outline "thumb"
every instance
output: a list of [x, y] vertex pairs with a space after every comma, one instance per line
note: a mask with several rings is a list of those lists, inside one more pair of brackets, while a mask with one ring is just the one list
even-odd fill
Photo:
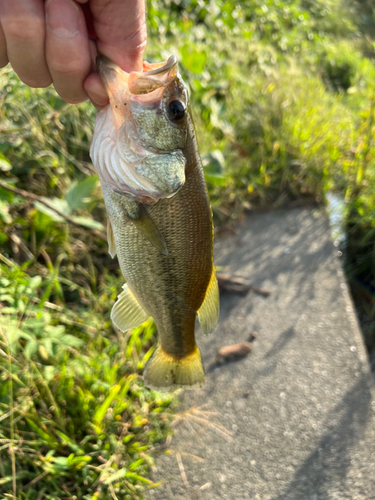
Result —
[[96, 41], [99, 52], [105, 55], [123, 69], [129, 72], [134, 70], [139, 71], [142, 69], [142, 59], [143, 53], [146, 47], [147, 34], [145, 16], [145, 5], [144, 0], [90, 0], [90, 9], [92, 14], [94, 27], [97, 39]]

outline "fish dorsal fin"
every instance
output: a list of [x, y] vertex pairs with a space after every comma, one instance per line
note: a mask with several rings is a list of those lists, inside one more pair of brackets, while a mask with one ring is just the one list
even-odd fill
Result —
[[201, 328], [204, 334], [211, 333], [215, 327], [218, 321], [220, 309], [219, 298], [219, 292], [215, 269], [213, 270], [203, 303], [198, 311], [198, 317]]
[[165, 255], [168, 255], [166, 244], [164, 238], [156, 224], [148, 213], [146, 209], [142, 203], [138, 203], [138, 212], [136, 216], [130, 215], [129, 213], [129, 218], [131, 221], [140, 231], [155, 248]]
[[113, 233], [112, 227], [109, 219], [107, 219], [107, 237], [108, 247], [108, 251], [111, 257], [114, 258], [116, 254], [116, 250]]
[[118, 329], [123, 332], [137, 327], [147, 320], [149, 316], [141, 306], [127, 284], [123, 284], [123, 291], [119, 295], [117, 301], [113, 307], [111, 313], [111, 320]]

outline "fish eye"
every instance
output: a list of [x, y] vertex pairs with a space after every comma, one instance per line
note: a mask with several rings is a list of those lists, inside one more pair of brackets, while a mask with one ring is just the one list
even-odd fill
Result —
[[184, 103], [180, 100], [174, 99], [167, 104], [167, 112], [168, 116], [171, 121], [177, 122], [183, 119], [185, 115], [186, 111], [186, 107]]

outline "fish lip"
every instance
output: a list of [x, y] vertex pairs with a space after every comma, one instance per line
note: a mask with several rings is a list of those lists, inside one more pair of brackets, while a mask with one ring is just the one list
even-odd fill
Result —
[[110, 100], [117, 99], [122, 96], [126, 99], [129, 94], [128, 85], [128, 74], [124, 71], [116, 64], [107, 57], [100, 53], [96, 58], [96, 69], [103, 84]]
[[96, 58], [96, 67], [97, 71], [110, 99], [116, 92], [115, 87], [121, 87], [123, 92], [125, 91], [127, 95], [142, 95], [149, 94], [158, 89], [167, 86], [177, 75], [177, 59], [175, 55], [171, 55], [165, 62], [159, 63], [149, 63], [144, 61], [142, 71], [133, 71], [129, 73], [123, 70], [115, 63], [103, 54], [99, 54]]
[[[175, 55], [171, 55], [165, 62], [152, 64], [145, 61], [143, 64], [143, 68], [141, 72], [132, 72], [128, 73], [124, 70], [121, 70], [121, 72], [128, 76], [132, 73], [142, 73], [148, 76], [155, 76], [164, 74], [174, 67], [177, 63], [177, 59]], [[108, 69], [112, 69], [116, 71], [121, 68], [106, 56], [102, 54], [98, 54], [96, 58], [96, 67], [99, 74], [102, 79], [103, 75], [105, 78], [105, 73]], [[147, 69], [147, 68], [158, 66], [153, 69]]]
[[107, 79], [109, 75], [118, 73], [119, 70], [124, 73], [124, 76], [129, 74], [124, 71], [120, 69], [120, 67], [107, 57], [103, 54], [99, 54], [96, 58], [96, 68], [102, 81]]
[[[147, 74], [147, 76], [152, 76], [164, 74], [172, 69], [177, 63], [177, 59], [175, 55], [171, 55], [165, 62], [166, 63], [158, 63], [163, 65], [152, 70], [143, 71], [143, 73]], [[149, 63], [144, 64], [144, 68], [155, 66], [154, 64], [149, 65]]]
[[139, 95], [140, 96], [150, 94], [169, 85], [177, 76], [178, 71], [177, 64], [177, 57], [172, 54], [165, 63], [148, 64], [146, 61], [143, 65], [143, 72], [130, 72], [128, 79], [128, 87], [131, 94], [135, 96]]
[[102, 54], [99, 54], [96, 58], [96, 68], [98, 73], [101, 78], [105, 77], [107, 69], [110, 68], [115, 69], [118, 67], [110, 59]]

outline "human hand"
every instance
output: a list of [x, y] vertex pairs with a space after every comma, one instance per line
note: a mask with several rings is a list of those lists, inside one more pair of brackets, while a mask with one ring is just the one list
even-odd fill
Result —
[[89, 98], [98, 109], [108, 104], [108, 98], [97, 73], [94, 72], [97, 50], [105, 55], [126, 71], [142, 70], [142, 54], [146, 45], [146, 33], [144, 0], [0, 0], [0, 68], [9, 62], [22, 81], [31, 87], [40, 88], [53, 84], [58, 94], [68, 103], [79, 103]]

